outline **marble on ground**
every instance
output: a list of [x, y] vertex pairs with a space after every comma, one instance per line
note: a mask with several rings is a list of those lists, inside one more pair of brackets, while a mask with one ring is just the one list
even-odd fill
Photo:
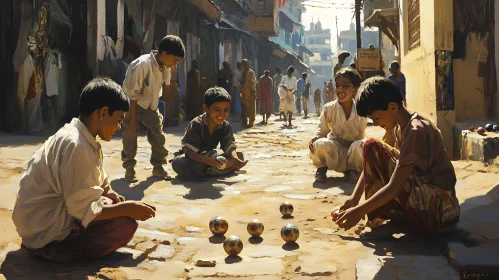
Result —
[[[251, 130], [242, 130], [239, 123], [233, 124], [238, 147], [249, 161], [247, 167], [236, 175], [228, 178], [189, 182], [176, 179], [170, 182], [156, 180], [150, 177], [152, 168], [149, 163], [150, 147], [144, 135], [139, 136], [137, 173], [139, 182], [130, 185], [124, 180], [120, 157], [121, 141], [119, 135], [109, 142], [102, 142], [105, 168], [112, 181], [112, 188], [130, 200], [141, 200], [157, 206], [156, 218], [140, 223], [135, 236], [126, 247], [103, 259], [81, 263], [55, 264], [37, 258], [20, 248], [21, 241], [11, 220], [12, 209], [16, 198], [17, 185], [32, 154], [41, 144], [44, 138], [8, 135], [2, 135], [0, 142], [0, 178], [2, 182], [0, 188], [0, 276], [9, 279], [53, 279], [57, 278], [80, 279], [261, 279], [356, 279], [412, 279], [414, 274], [420, 271], [436, 279], [451, 279], [455, 274], [444, 256], [450, 238], [457, 244], [465, 243], [472, 239], [498, 239], [498, 209], [497, 168], [474, 162], [454, 162], [458, 179], [456, 190], [463, 209], [460, 226], [468, 231], [456, 237], [429, 240], [407, 236], [395, 236], [390, 240], [379, 242], [361, 242], [354, 230], [340, 231], [330, 219], [331, 211], [342, 204], [354, 188], [354, 184], [343, 181], [343, 174], [330, 171], [327, 183], [314, 183], [313, 177], [315, 170], [310, 161], [308, 153], [308, 142], [316, 128], [317, 116], [304, 121], [300, 115], [294, 122], [296, 128], [282, 128], [283, 122], [273, 119], [265, 126], [258, 125]], [[225, 236], [238, 235], [245, 244], [238, 257], [227, 257], [222, 245], [224, 238], [212, 236], [208, 226], [209, 219], [217, 215], [225, 217], [229, 223], [229, 229]], [[172, 153], [180, 148], [180, 139], [187, 123], [181, 126], [166, 128], [168, 150]], [[287, 223], [295, 223], [301, 232], [296, 244], [284, 244], [280, 236], [280, 228]], [[246, 228], [247, 222], [257, 218], [266, 226], [261, 238], [250, 238]], [[292, 202], [295, 211], [287, 220], [279, 214], [279, 205], [285, 201]], [[384, 132], [380, 128], [369, 126], [366, 133], [370, 137], [381, 138]], [[483, 256], [481, 249], [474, 249], [474, 254]]]

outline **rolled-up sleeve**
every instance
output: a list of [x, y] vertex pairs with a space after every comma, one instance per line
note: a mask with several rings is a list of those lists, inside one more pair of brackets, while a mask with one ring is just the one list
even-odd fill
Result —
[[221, 148], [227, 155], [232, 149], [236, 149], [237, 147], [235, 143], [235, 140], [232, 129], [230, 125], [227, 125], [224, 129], [223, 135], [221, 140], [220, 142]]
[[131, 100], [138, 100], [142, 91], [143, 87], [144, 80], [146, 79], [147, 71], [150, 68], [146, 64], [140, 63], [135, 64], [130, 64], [127, 70], [123, 84], [123, 89], [130, 99]]
[[68, 213], [73, 217], [81, 222], [81, 224], [85, 227], [101, 213], [103, 206], [100, 198], [104, 190], [101, 186], [106, 183], [104, 178], [108, 175], [102, 174], [99, 168], [99, 159], [97, 154], [92, 149], [85, 146], [80, 146], [76, 144], [70, 146], [64, 151], [61, 163], [60, 181], [62, 186], [63, 195], [65, 200]]
[[188, 126], [184, 135], [184, 136], [181, 141], [183, 150], [188, 149], [193, 151], [197, 153], [201, 148], [201, 129], [200, 126], [202, 125], [194, 121], [191, 121], [191, 122]]

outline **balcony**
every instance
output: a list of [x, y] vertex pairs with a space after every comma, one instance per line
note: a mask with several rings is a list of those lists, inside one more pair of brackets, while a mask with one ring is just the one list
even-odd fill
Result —
[[279, 18], [278, 14], [279, 10], [279, 0], [254, 0], [247, 6], [249, 14], [246, 19], [246, 23], [249, 31], [255, 34], [267, 37], [273, 37], [279, 35]]

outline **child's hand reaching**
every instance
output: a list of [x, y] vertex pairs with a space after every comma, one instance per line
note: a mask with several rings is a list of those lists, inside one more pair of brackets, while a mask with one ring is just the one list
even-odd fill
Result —
[[237, 171], [241, 169], [246, 165], [248, 161], [243, 161], [238, 158], [233, 158], [231, 159], [230, 159], [227, 165], [227, 168], [235, 167]]

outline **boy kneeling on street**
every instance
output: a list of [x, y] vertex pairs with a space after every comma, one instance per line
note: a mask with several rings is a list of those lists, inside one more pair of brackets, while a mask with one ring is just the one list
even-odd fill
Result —
[[[356, 107], [358, 115], [371, 118], [374, 124], [383, 128], [388, 132], [392, 131], [396, 141], [394, 147], [370, 138], [365, 142], [363, 152], [363, 171], [353, 193], [340, 209], [339, 217], [333, 218], [341, 228], [348, 230], [354, 226], [367, 214], [370, 225], [361, 232], [361, 238], [370, 239], [390, 235], [412, 228], [423, 233], [444, 233], [454, 228], [459, 221], [460, 207], [455, 191], [456, 177], [453, 166], [447, 155], [440, 132], [430, 120], [418, 114], [407, 111], [403, 104], [403, 97], [398, 87], [391, 81], [385, 78], [374, 77], [364, 81], [358, 90]], [[373, 227], [374, 221], [384, 220], [381, 226]], [[358, 205], [361, 195], [365, 194], [365, 202]]]
[[118, 84], [109, 79], [97, 78], [88, 83], [81, 93], [79, 108], [79, 118], [75, 118], [46, 141], [34, 154], [20, 182], [17, 199], [12, 215], [13, 221], [22, 240], [23, 247], [49, 260], [65, 262], [84, 257], [100, 257], [109, 254], [126, 245], [132, 238], [137, 228], [137, 220], [146, 220], [155, 216], [155, 207], [139, 201], [127, 201], [111, 189], [110, 180], [103, 169], [103, 155], [101, 146], [96, 140], [97, 135], [103, 140], [109, 142], [113, 134], [118, 131], [129, 107], [129, 100]]
[[[193, 119], [188, 126], [182, 141], [182, 152], [186, 155], [176, 157], [172, 162], [172, 167], [181, 179], [198, 179], [211, 176], [227, 176], [244, 167], [248, 163], [244, 159], [242, 153], [236, 152], [236, 145], [231, 126], [226, 120], [229, 114], [231, 98], [227, 91], [220, 87], [212, 87], [205, 92], [205, 101], [203, 107], [205, 113]], [[223, 156], [229, 161], [225, 164], [217, 160], [218, 153], [216, 149], [219, 143], [221, 148], [224, 152]]]

